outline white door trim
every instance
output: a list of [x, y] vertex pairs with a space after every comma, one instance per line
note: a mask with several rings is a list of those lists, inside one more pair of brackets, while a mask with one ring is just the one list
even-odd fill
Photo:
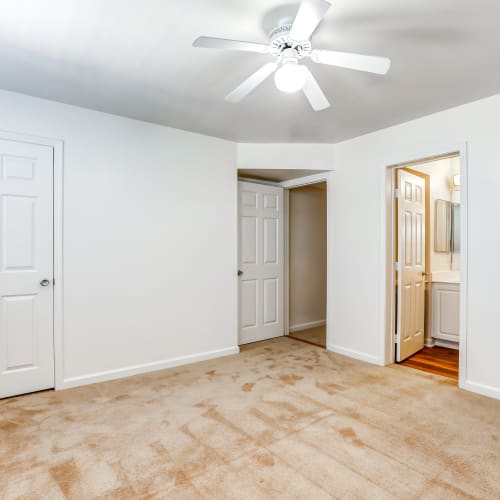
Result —
[[0, 139], [25, 143], [49, 146], [53, 148], [53, 184], [54, 217], [53, 226], [54, 277], [55, 285], [53, 288], [54, 310], [54, 323], [53, 327], [55, 376], [54, 385], [55, 390], [64, 388], [63, 331], [63, 229], [63, 141], [59, 139], [54, 139], [7, 131], [0, 130]]
[[302, 177], [286, 181], [280, 182], [279, 185], [285, 189], [290, 189], [303, 186], [324, 182], [328, 182], [329, 178], [330, 171], [320, 173]]
[[394, 363], [395, 357], [394, 347], [395, 313], [394, 286], [395, 288], [394, 270], [395, 254], [394, 250], [395, 230], [394, 175], [394, 169], [435, 158], [442, 158], [449, 154], [456, 153], [460, 158], [461, 190], [461, 238], [460, 273], [461, 279], [460, 312], [460, 335], [459, 384], [460, 388], [471, 390], [475, 392], [480, 392], [476, 387], [472, 387], [467, 381], [467, 363], [468, 311], [468, 151], [466, 141], [448, 147], [444, 147], [439, 151], [429, 151], [412, 160], [408, 158], [386, 168], [385, 188], [386, 208], [386, 313], [384, 344], [385, 365]]
[[281, 183], [279, 182], [269, 181], [262, 179], [255, 179], [243, 177], [238, 176], [238, 181], [250, 183], [266, 185], [280, 187]]
[[284, 269], [283, 275], [284, 289], [284, 322], [283, 320], [284, 328], [284, 336], [288, 336], [290, 333], [290, 268], [289, 270], [290, 263], [290, 247], [289, 243], [290, 233], [289, 212], [290, 206], [290, 200], [289, 189], [285, 188], [283, 190], [284, 220], [284, 229], [283, 233]]

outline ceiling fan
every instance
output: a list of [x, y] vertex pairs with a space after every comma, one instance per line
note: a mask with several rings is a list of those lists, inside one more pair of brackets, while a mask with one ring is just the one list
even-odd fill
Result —
[[278, 26], [270, 33], [267, 44], [223, 39], [201, 36], [192, 43], [194, 47], [223, 49], [261, 53], [273, 55], [276, 61], [267, 63], [225, 97], [228, 102], [237, 103], [241, 101], [274, 73], [276, 87], [283, 92], [291, 93], [302, 90], [314, 110], [318, 111], [328, 108], [330, 104], [311, 72], [305, 65], [298, 62], [307, 56], [317, 63], [385, 75], [389, 70], [391, 62], [388, 58], [327, 50], [313, 49], [310, 38], [332, 4], [325, 0], [302, 0], [295, 19], [288, 18], [281, 20]]

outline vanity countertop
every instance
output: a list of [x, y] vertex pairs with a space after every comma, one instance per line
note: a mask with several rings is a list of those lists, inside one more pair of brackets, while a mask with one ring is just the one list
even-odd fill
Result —
[[438, 272], [433, 272], [431, 275], [431, 281], [438, 283], [451, 283], [460, 284], [460, 271], [440, 271]]

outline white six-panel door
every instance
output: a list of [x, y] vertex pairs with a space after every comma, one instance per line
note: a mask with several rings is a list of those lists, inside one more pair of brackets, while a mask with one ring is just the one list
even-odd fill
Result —
[[398, 278], [398, 313], [397, 330], [398, 335], [397, 354], [397, 361], [402, 361], [420, 350], [424, 348], [425, 290], [425, 183], [424, 179], [409, 172], [399, 169], [398, 174], [399, 197], [398, 202], [398, 259], [399, 263]]
[[0, 398], [54, 387], [53, 306], [53, 147], [13, 141], [0, 140]]
[[281, 336], [284, 334], [283, 318], [284, 296], [283, 277], [284, 273], [283, 224], [283, 188], [244, 182], [239, 182], [239, 268], [240, 272], [239, 283], [239, 343], [244, 344]]

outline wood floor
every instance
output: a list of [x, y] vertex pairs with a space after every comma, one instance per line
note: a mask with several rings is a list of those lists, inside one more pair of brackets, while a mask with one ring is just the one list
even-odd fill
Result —
[[402, 365], [450, 378], [458, 381], [459, 350], [445, 348], [436, 346], [432, 348], [424, 347], [425, 348], [401, 363]]
[[297, 340], [321, 347], [326, 347], [326, 325], [321, 326], [308, 329], [290, 333], [289, 336], [294, 339]]

